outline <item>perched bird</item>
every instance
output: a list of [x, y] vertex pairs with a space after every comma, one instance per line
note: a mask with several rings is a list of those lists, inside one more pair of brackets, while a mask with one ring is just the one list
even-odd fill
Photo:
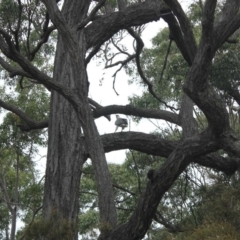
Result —
[[116, 121], [115, 122], [116, 128], [115, 133], [117, 130], [119, 126], [120, 128], [121, 126], [122, 130], [128, 126], [128, 122], [127, 119], [123, 118], [120, 118], [119, 115], [116, 115]]

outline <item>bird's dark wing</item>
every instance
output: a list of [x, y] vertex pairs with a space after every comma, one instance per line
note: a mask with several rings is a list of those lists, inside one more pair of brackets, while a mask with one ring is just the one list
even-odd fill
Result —
[[119, 118], [115, 121], [115, 125], [119, 126], [124, 125], [128, 125], [128, 123], [127, 119]]
[[127, 119], [123, 118], [122, 117], [122, 122], [127, 125], [128, 125], [128, 123]]

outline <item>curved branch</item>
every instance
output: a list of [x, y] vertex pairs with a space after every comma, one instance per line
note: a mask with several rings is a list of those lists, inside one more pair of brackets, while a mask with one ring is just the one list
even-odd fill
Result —
[[174, 108], [175, 107], [170, 106], [165, 102], [158, 97], [153, 88], [153, 84], [146, 78], [141, 67], [140, 60], [140, 55], [143, 48], [144, 44], [142, 40], [138, 34], [134, 32], [131, 28], [128, 28], [127, 30], [129, 33], [136, 41], [137, 46], [136, 51], [136, 63], [138, 71], [138, 72], [144, 83], [148, 86], [148, 90], [151, 95], [161, 103], [172, 110], [178, 110]]
[[20, 125], [18, 125], [21, 129], [25, 131], [29, 131], [33, 129], [40, 129], [48, 127], [48, 121], [46, 120], [41, 122], [37, 122], [33, 120], [29, 117], [20, 109], [15, 106], [12, 105], [5, 102], [0, 99], [0, 105], [1, 107], [14, 113], [26, 122], [28, 126]]
[[42, 46], [43, 44], [47, 42], [50, 35], [56, 28], [55, 26], [52, 26], [46, 29], [46, 30], [41, 37], [40, 41], [37, 44], [35, 48], [31, 51], [30, 55], [31, 57], [30, 56], [30, 60], [31, 62], [34, 58], [36, 54]]

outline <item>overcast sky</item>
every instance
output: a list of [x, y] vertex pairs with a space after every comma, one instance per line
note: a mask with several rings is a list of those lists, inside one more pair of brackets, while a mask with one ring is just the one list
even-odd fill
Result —
[[[120, 65], [114, 68], [110, 69], [104, 69], [104, 65], [98, 66], [97, 61], [92, 61], [88, 67], [88, 73], [90, 84], [90, 90], [89, 97], [96, 101], [100, 104], [104, 106], [115, 104], [118, 105], [124, 105], [129, 104], [128, 97], [134, 94], [141, 95], [142, 91], [140, 87], [135, 84], [128, 85], [129, 76], [125, 74], [124, 70], [118, 73], [115, 84], [115, 88], [119, 95], [117, 95], [113, 89], [113, 78], [112, 76], [116, 70]], [[161, 21], [151, 23], [147, 25], [146, 29], [144, 30], [143, 39], [146, 47], [151, 47], [151, 40], [164, 26], [163, 20], [159, 20]], [[111, 117], [111, 123], [106, 118], [102, 117], [96, 120], [97, 127], [100, 134], [111, 133], [115, 132], [115, 125], [114, 123], [116, 118], [114, 114]], [[144, 119], [137, 125], [131, 121], [130, 125], [131, 131], [137, 131], [149, 133], [149, 132], [154, 130], [155, 126], [148, 120]], [[125, 158], [125, 150], [121, 150], [106, 154], [108, 162], [122, 163]], [[129, 48], [132, 46], [132, 38], [129, 37], [127, 44]], [[101, 86], [99, 84], [102, 77], [103, 79]], [[127, 116], [119, 114], [122, 117], [127, 118]], [[129, 131], [129, 127], [123, 130], [125, 131]], [[118, 131], [121, 131], [119, 127]]]

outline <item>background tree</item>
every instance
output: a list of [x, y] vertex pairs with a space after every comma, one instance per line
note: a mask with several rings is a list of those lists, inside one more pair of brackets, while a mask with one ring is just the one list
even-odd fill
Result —
[[[29, 132], [24, 132], [19, 129], [23, 123], [18, 115], [10, 112], [5, 115], [5, 116], [0, 127], [0, 136], [1, 156], [0, 173], [1, 219], [1, 225], [2, 239], [9, 239], [14, 240], [17, 228], [17, 224], [21, 220], [26, 223], [30, 223], [40, 210], [42, 205], [43, 183], [42, 179], [39, 179], [39, 171], [35, 167], [35, 163], [32, 158], [40, 157], [38, 147], [41, 146], [46, 146], [46, 131], [36, 130]], [[33, 85], [21, 91], [17, 86], [13, 91], [6, 87], [1, 88], [1, 101], [7, 101], [18, 106], [24, 105], [21, 109], [40, 120], [45, 115], [48, 110], [48, 98], [43, 88], [39, 85]], [[41, 107], [39, 111], [32, 111], [36, 109], [36, 103], [39, 99], [41, 97]]]
[[[231, 127], [225, 103], [211, 81], [212, 64], [226, 41], [236, 42], [237, 31], [240, 26], [239, 1], [233, 0], [224, 1], [220, 11], [216, 6], [218, 1], [208, 0], [200, 4], [199, 13], [202, 17], [200, 34], [195, 37], [192, 24], [177, 0], [165, 1], [148, 0], [144, 2], [110, 1], [101, 0], [96, 2], [90, 1], [66, 0], [62, 2], [50, 0], [25, 2], [10, 0], [6, 0], [1, 2], [3, 15], [0, 31], [1, 66], [8, 71], [13, 78], [20, 76], [19, 85], [24, 88], [23, 81], [42, 84], [52, 93], [48, 120], [43, 119], [39, 122], [33, 120], [23, 110], [7, 101], [0, 101], [2, 107], [13, 112], [25, 121], [26, 126], [20, 126], [24, 130], [28, 130], [48, 127], [48, 150], [43, 205], [43, 217], [48, 224], [60, 220], [54, 225], [55, 231], [44, 224], [45, 232], [38, 238], [54, 239], [53, 233], [59, 234], [58, 228], [70, 234], [68, 239], [77, 239], [77, 222], [79, 210], [79, 186], [84, 162], [90, 157], [96, 186], [99, 212], [99, 228], [101, 232], [99, 239], [142, 239], [146, 233], [156, 215], [158, 206], [164, 195], [184, 171], [190, 163], [195, 163], [230, 174], [234, 173], [238, 167], [239, 159], [239, 139], [237, 133]], [[134, 59], [139, 75], [153, 98], [163, 105], [166, 109], [150, 108], [146, 105], [141, 108], [132, 105], [122, 106], [101, 106], [88, 97], [89, 85], [86, 68], [92, 57], [98, 53], [101, 47], [123, 29], [135, 40], [135, 53], [127, 55], [127, 59], [119, 63], [123, 65]], [[188, 66], [188, 70], [180, 85], [184, 89], [178, 107], [167, 103], [167, 95], [159, 96], [156, 85], [153, 80], [146, 77], [141, 66], [140, 57], [144, 42], [140, 39], [141, 28], [136, 27], [161, 18], [167, 22], [169, 29], [169, 41], [173, 41]], [[105, 152], [127, 148], [165, 158], [162, 164], [153, 171], [135, 203], [131, 214], [124, 223], [117, 220], [117, 214], [113, 183], [105, 156]], [[132, 132], [108, 134], [100, 137], [93, 119], [102, 116], [107, 116], [116, 113], [122, 113], [128, 115], [166, 120], [182, 128], [182, 136], [177, 140], [164, 138], [158, 135]], [[51, 55], [52, 40], [56, 39], [55, 29], [57, 33], [57, 44], [54, 59], [53, 73], [45, 62], [38, 66], [38, 62], [48, 51]], [[208, 124], [206, 128], [200, 131], [193, 116], [194, 104], [198, 107], [205, 116]], [[237, 102], [236, 88], [229, 84], [233, 98]], [[141, 177], [140, 172], [137, 176], [139, 186]], [[224, 155], [219, 155], [218, 150], [224, 151]], [[123, 49], [117, 49], [124, 54]]]

